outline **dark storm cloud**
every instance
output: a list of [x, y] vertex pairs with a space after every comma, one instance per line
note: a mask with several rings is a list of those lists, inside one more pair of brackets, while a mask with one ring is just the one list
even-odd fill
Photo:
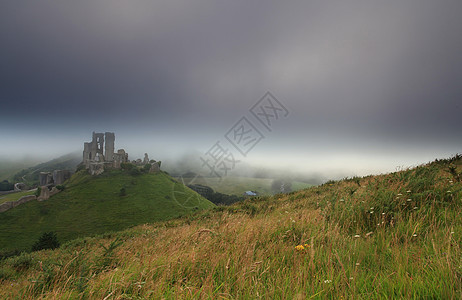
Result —
[[236, 121], [269, 89], [291, 110], [290, 118], [259, 148], [262, 153], [270, 148], [284, 152], [282, 144], [290, 144], [303, 155], [300, 149], [320, 150], [309, 143], [316, 140], [321, 148], [355, 149], [354, 145], [375, 143], [374, 148], [439, 144], [453, 145], [446, 150], [450, 152], [462, 144], [454, 138], [459, 136], [462, 88], [462, 20], [458, 15], [462, 8], [461, 1], [442, 1], [202, 1], [14, 1], [1, 4], [0, 21], [0, 81], [0, 99], [2, 106], [0, 125], [29, 128], [38, 122], [43, 127], [56, 127], [55, 122], [87, 131], [91, 128], [124, 128], [159, 134], [160, 128], [174, 145], [174, 137], [195, 147], [202, 147], [218, 138]]

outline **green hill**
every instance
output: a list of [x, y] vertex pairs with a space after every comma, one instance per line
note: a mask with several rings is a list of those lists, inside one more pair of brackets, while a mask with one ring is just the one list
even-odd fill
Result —
[[76, 152], [70, 153], [49, 161], [35, 165], [35, 166], [24, 169], [18, 172], [12, 177], [10, 181], [15, 182], [23, 182], [30, 186], [38, 185], [39, 181], [39, 176], [40, 172], [51, 172], [55, 170], [67, 170], [74, 171], [79, 163], [82, 162], [82, 157], [81, 153]]
[[121, 170], [114, 170], [95, 177], [88, 175], [85, 170], [75, 174], [66, 185], [65, 190], [43, 202], [33, 201], [22, 205], [0, 214], [0, 250], [29, 250], [31, 246], [40, 236], [44, 232], [53, 231], [57, 233], [60, 241], [66, 241], [79, 237], [103, 233], [108, 231], [121, 230], [134, 225], [174, 218], [197, 210], [212, 207], [212, 203], [176, 181], [164, 173], [133, 175]]
[[350, 299], [460, 299], [462, 295], [462, 162], [461, 155], [406, 170], [377, 176], [357, 177], [331, 182], [301, 191], [270, 197], [259, 197], [229, 206], [220, 206], [170, 221], [143, 225], [120, 232], [71, 241], [54, 250], [39, 251], [0, 261], [0, 298], [11, 299], [89, 299]]

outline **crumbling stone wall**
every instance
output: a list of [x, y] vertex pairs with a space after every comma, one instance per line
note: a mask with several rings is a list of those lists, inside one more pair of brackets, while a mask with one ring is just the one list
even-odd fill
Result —
[[35, 195], [27, 195], [29, 196], [24, 196], [19, 199], [16, 201], [11, 201], [0, 204], [0, 212], [3, 212], [15, 207], [21, 204], [32, 201], [37, 199]]

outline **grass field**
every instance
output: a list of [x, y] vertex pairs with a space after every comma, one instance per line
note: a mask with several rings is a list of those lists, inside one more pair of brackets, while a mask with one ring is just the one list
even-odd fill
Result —
[[[122, 171], [113, 171], [94, 177], [87, 175], [84, 171], [74, 175], [64, 191], [43, 202], [34, 201], [26, 203], [0, 214], [0, 250], [13, 249], [28, 250], [43, 232], [55, 231], [61, 241], [67, 241], [78, 237], [103, 233], [108, 231], [119, 230], [135, 225], [178, 217], [192, 211], [212, 207], [212, 203], [175, 181], [166, 174], [145, 174], [134, 176]], [[125, 188], [125, 196], [121, 196], [121, 188]]]
[[462, 159], [455, 157], [415, 168], [385, 175], [346, 179], [288, 194], [253, 198], [231, 206], [220, 206], [170, 221], [143, 225], [120, 232], [71, 241], [57, 249], [25, 254], [0, 262], [0, 298], [9, 299], [88, 299], [361, 299], [462, 299]]
[[[272, 195], [273, 193], [271, 187], [274, 179], [264, 178], [238, 177], [227, 176], [221, 179], [216, 177], [200, 177], [192, 178], [186, 177], [181, 179], [187, 184], [199, 184], [209, 186], [216, 191], [224, 194], [242, 196], [245, 191], [257, 191], [259, 195]], [[292, 181], [292, 191], [299, 190], [313, 186], [305, 182]]]
[[33, 191], [25, 191], [14, 193], [2, 195], [0, 195], [0, 204], [6, 202], [11, 201], [15, 201], [22, 197], [22, 196], [31, 195], [35, 194], [35, 190], [31, 190]]

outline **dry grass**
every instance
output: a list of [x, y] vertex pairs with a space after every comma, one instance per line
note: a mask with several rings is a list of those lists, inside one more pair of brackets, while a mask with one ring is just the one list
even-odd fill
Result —
[[[331, 298], [336, 299], [413, 298], [452, 299], [462, 298], [462, 258], [461, 253], [462, 221], [460, 217], [461, 183], [453, 181], [447, 171], [447, 161], [400, 172], [357, 180], [345, 180], [286, 195], [255, 199], [228, 207], [221, 207], [172, 221], [140, 226], [123, 232], [73, 241], [54, 251], [44, 251], [2, 261], [3, 278], [0, 291], [0, 298], [43, 299], [147, 299], [240, 299], [244, 298], [285, 299]], [[455, 162], [461, 171], [460, 159]], [[408, 193], [410, 186], [415, 188]]]

